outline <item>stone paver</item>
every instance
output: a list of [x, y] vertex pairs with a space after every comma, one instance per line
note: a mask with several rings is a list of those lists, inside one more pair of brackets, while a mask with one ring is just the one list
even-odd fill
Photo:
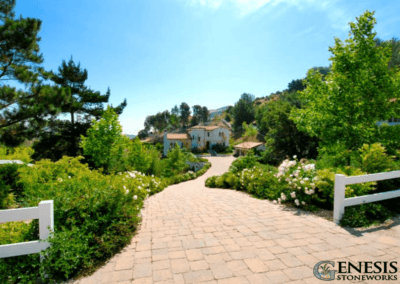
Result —
[[[142, 212], [143, 218], [141, 226], [129, 245], [92, 275], [74, 282], [78, 284], [106, 284], [110, 283], [129, 284], [166, 283], [183, 284], [193, 283], [234, 284], [277, 283], [300, 284], [321, 283], [313, 274], [313, 268], [318, 262], [326, 260], [339, 261], [400, 261], [400, 226], [394, 226], [386, 230], [380, 229], [361, 231], [339, 227], [330, 221], [311, 215], [299, 214], [266, 200], [258, 200], [242, 192], [226, 189], [208, 188], [204, 186], [206, 178], [226, 172], [234, 158], [230, 157], [209, 157], [212, 166], [205, 175], [194, 180], [171, 186], [146, 200]], [[329, 283], [357, 283], [344, 281]]]

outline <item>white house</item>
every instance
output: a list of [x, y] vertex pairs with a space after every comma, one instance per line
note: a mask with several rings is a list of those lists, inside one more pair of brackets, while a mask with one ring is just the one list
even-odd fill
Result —
[[188, 130], [192, 142], [191, 145], [192, 149], [197, 147], [198, 148], [203, 148], [205, 147], [209, 149], [214, 145], [218, 144], [222, 144], [223, 146], [228, 147], [229, 143], [230, 131], [226, 128], [222, 126], [194, 126]]
[[195, 126], [188, 129], [186, 133], [164, 133], [164, 155], [167, 155], [168, 151], [172, 147], [177, 143], [182, 147], [185, 146], [192, 148], [190, 149], [199, 148], [199, 149], [204, 148], [211, 149], [212, 145], [220, 144], [228, 148], [229, 144], [230, 131], [226, 127], [222, 126]]

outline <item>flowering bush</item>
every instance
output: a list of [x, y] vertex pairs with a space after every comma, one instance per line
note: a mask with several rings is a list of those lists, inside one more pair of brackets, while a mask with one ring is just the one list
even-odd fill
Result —
[[[280, 197], [277, 199], [277, 203], [288, 202], [293, 202], [297, 206], [306, 206], [310, 205], [313, 199], [317, 199], [316, 188], [315, 182], [317, 178], [316, 177], [315, 164], [306, 162], [308, 160], [302, 159], [301, 161], [285, 159], [278, 168], [278, 173], [274, 175], [278, 180], [280, 182], [284, 183], [284, 189], [281, 193]], [[294, 156], [295, 160], [298, 157]]]

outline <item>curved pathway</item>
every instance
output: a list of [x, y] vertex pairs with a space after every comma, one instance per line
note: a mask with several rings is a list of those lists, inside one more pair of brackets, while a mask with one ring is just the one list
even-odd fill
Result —
[[[318, 262], [326, 260], [337, 261], [398, 261], [400, 273], [400, 222], [396, 220], [397, 225], [389, 230], [373, 229], [361, 233], [354, 230], [346, 230], [322, 218], [293, 211], [285, 210], [284, 206], [274, 205], [271, 201], [255, 199], [244, 193], [232, 190], [209, 188], [204, 187], [206, 178], [226, 172], [234, 158], [230, 157], [209, 157], [212, 166], [206, 174], [194, 180], [170, 186], [147, 200], [142, 211], [143, 221], [138, 233], [132, 240], [131, 244], [90, 277], [79, 280], [76, 284], [98, 284], [117, 283], [124, 284], [157, 283], [233, 283], [288, 283], [293, 284], [324, 283], [313, 276], [313, 268]], [[328, 283], [354, 283], [351, 281], [335, 281]], [[356, 283], [380, 283], [376, 281], [361, 282]]]

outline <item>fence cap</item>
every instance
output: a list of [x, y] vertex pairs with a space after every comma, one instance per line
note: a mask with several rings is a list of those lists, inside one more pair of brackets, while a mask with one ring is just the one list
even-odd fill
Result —
[[23, 162], [19, 160], [0, 160], [0, 164], [10, 164], [14, 163], [19, 164], [23, 164]]
[[44, 200], [46, 201], [42, 201], [38, 204], [52, 204], [55, 202], [52, 200]]

